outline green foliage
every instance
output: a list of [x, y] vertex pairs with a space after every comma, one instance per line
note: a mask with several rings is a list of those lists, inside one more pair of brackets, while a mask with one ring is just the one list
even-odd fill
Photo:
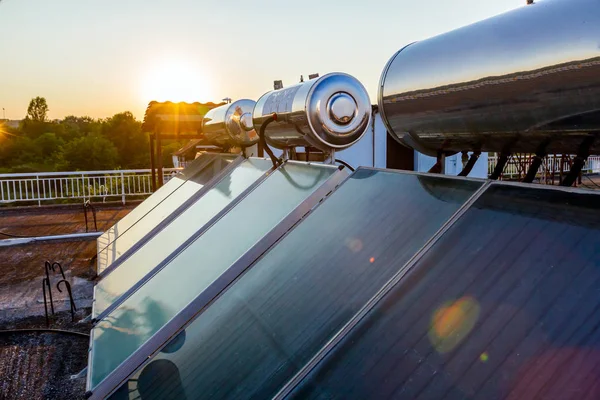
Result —
[[[95, 119], [88, 117], [67, 116], [62, 121], [52, 122], [47, 120], [48, 105], [42, 96], [31, 100], [28, 110], [28, 115], [17, 129], [0, 129], [0, 171], [9, 172], [34, 172], [80, 170], [125, 169], [150, 168], [149, 139], [147, 134], [142, 133], [141, 122], [136, 120], [131, 112], [123, 112], [106, 119]], [[184, 143], [167, 141], [163, 146], [163, 167], [173, 166], [171, 154], [180, 148]]]
[[178, 142], [173, 142], [162, 146], [162, 164], [164, 168], [172, 168], [173, 166], [173, 162], [172, 153], [176, 152], [178, 150], [184, 145]]
[[54, 156], [60, 152], [65, 142], [54, 133], [48, 132], [41, 135], [33, 141], [34, 144], [38, 149], [44, 157], [50, 157]]
[[141, 132], [141, 123], [137, 121], [131, 112], [124, 112], [115, 115], [104, 122], [102, 126], [102, 132], [117, 148], [119, 159], [119, 164], [125, 169], [143, 168], [148, 165], [149, 155], [149, 150], [148, 137]]
[[28, 137], [34, 139], [38, 137], [44, 133], [50, 131], [51, 124], [43, 121], [38, 121], [27, 118], [21, 122], [20, 130], [23, 135]]
[[39, 122], [46, 122], [47, 116], [49, 110], [46, 99], [38, 96], [30, 101], [27, 112], [28, 119]]
[[101, 170], [114, 169], [118, 161], [118, 153], [117, 149], [111, 141], [99, 134], [91, 134], [70, 142], [64, 146], [63, 155], [68, 170]]

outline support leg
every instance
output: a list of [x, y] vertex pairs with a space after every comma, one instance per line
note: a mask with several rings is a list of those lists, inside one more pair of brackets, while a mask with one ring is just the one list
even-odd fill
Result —
[[477, 151], [479, 152], [474, 152], [469, 158], [463, 169], [458, 175], [459, 176], [468, 176], [469, 174], [472, 170], [479, 158], [481, 154], [481, 152]]
[[584, 165], [589, 155], [590, 149], [594, 142], [596, 137], [591, 135], [586, 137], [580, 146], [577, 154], [571, 166], [570, 171], [566, 175], [560, 185], [563, 186], [569, 187], [573, 185], [581, 172]]
[[496, 180], [501, 176], [504, 169], [510, 157], [511, 153], [506, 151], [505, 151], [500, 154], [495, 169], [489, 177], [489, 179], [494, 180]]
[[539, 169], [543, 162], [543, 160], [547, 154], [546, 149], [549, 143], [550, 142], [546, 140], [540, 145], [535, 155], [523, 181], [525, 183], [532, 183], [536, 176]]

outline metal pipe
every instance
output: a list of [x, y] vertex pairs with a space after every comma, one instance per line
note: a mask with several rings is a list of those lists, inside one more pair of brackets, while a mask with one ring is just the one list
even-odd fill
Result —
[[104, 232], [91, 232], [89, 233], [84, 233], [70, 234], [49, 236], [45, 236], [25, 238], [20, 238], [0, 240], [0, 247], [7, 247], [20, 245], [27, 244], [35, 242], [48, 241], [60, 240], [79, 239], [94, 239], [102, 235]]
[[155, 135], [151, 134], [150, 136], [149, 134], [149, 145], [151, 165], [151, 172], [152, 186], [152, 190], [154, 193], [157, 189], [156, 175], [155, 164], [154, 142]]
[[162, 147], [161, 136], [160, 132], [156, 134], [156, 151], [157, 173], [157, 188], [159, 188], [163, 186], [164, 180], [163, 165], [162, 154]]

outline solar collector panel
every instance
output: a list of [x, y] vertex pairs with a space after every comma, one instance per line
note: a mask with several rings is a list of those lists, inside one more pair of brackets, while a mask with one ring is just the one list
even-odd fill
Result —
[[[591, 372], [597, 363], [600, 338], [597, 294], [600, 281], [600, 215], [598, 195], [494, 184], [414, 267], [408, 275], [342, 340], [295, 390], [290, 397], [299, 398], [486, 398], [531, 398], [541, 395], [563, 398], [583, 398], [600, 379]], [[481, 235], [481, 226], [489, 231]]]
[[[185, 331], [185, 344], [176, 352], [160, 353], [135, 377], [141, 377], [154, 362], [168, 359], [176, 368], [153, 379], [142, 398], [161, 398], [173, 390], [185, 393], [188, 398], [264, 398], [274, 395], [335, 332], [407, 261], [483, 183], [477, 181], [360, 169], [307, 217], [190, 324]], [[133, 390], [131, 399], [140, 393]]]
[[[334, 183], [338, 181], [343, 173], [337, 167], [325, 165], [309, 165], [302, 163], [288, 162], [274, 172], [216, 223], [179, 253], [176, 257], [114, 310], [94, 328], [90, 358], [89, 387], [94, 388], [115, 370], [128, 356], [136, 354], [146, 341], [178, 317], [194, 299], [202, 295], [216, 283], [221, 284], [222, 275], [233, 265], [251, 255], [246, 253], [262, 243], [263, 236], [268, 235], [299, 206], [313, 205], [330, 191]], [[303, 213], [308, 212], [302, 207], [298, 208]]]

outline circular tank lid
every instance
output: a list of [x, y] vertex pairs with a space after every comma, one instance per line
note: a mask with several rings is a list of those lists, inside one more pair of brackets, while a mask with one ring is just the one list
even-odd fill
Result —
[[333, 121], [340, 125], [345, 125], [349, 123], [353, 120], [356, 115], [357, 105], [353, 98], [349, 95], [345, 93], [337, 93], [328, 100], [327, 107], [329, 114]]
[[254, 129], [252, 118], [252, 114], [255, 104], [253, 100], [244, 99], [233, 102], [228, 108], [225, 119], [226, 123], [226, 127], [229, 134], [235, 141], [243, 145], [248, 146], [258, 142], [258, 136]]
[[349, 75], [341, 73], [331, 73], [320, 78], [312, 87], [307, 99], [306, 106], [310, 127], [321, 144], [328, 148], [341, 149], [348, 147], [360, 139], [368, 128], [371, 116], [371, 106], [369, 97], [366, 90], [358, 80]]
[[252, 113], [250, 112], [246, 112], [240, 116], [240, 126], [246, 131], [251, 131], [254, 129], [253, 124]]

